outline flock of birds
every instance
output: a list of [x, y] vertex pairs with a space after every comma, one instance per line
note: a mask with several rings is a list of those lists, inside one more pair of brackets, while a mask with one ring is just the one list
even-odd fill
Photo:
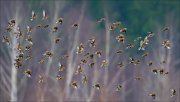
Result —
[[[47, 24], [48, 25], [42, 25], [40, 24], [33, 27], [29, 26], [28, 25], [26, 31], [25, 29], [26, 34], [21, 33], [23, 32], [21, 28], [19, 27], [15, 28], [16, 24], [16, 20], [14, 19], [10, 20], [6, 28], [6, 33], [8, 33], [15, 34], [15, 36], [18, 42], [16, 49], [17, 53], [16, 59], [14, 59], [14, 66], [18, 69], [23, 66], [23, 62], [28, 60], [32, 60], [33, 56], [25, 53], [31, 50], [32, 50], [33, 44], [33, 40], [31, 33], [32, 31], [40, 28], [44, 28], [44, 29], [48, 28], [52, 29], [52, 32], [58, 32], [59, 25], [62, 25], [64, 21], [63, 22], [63, 18], [58, 18], [56, 21], [56, 26], [51, 27]], [[84, 58], [80, 60], [80, 61], [74, 74], [78, 74], [82, 75], [82, 82], [83, 84], [87, 84], [88, 80], [88, 78], [83, 71], [82, 65], [87, 64], [89, 61], [89, 67], [93, 67], [95, 63], [93, 59], [94, 59], [94, 56], [98, 57], [99, 59], [102, 55], [102, 51], [98, 50], [92, 53], [88, 52], [85, 52], [85, 48], [86, 44], [81, 43], [77, 46], [75, 54], [80, 54], [84, 56]], [[144, 37], [144, 40], [142, 37], [138, 37], [133, 41], [139, 41], [139, 46], [138, 50], [145, 50], [149, 43], [150, 39], [151, 38], [155, 36], [155, 33], [151, 32], [147, 32], [147, 36]], [[116, 38], [117, 42], [121, 43], [119, 44], [124, 44], [126, 37], [127, 28], [123, 28], [119, 30], [119, 34]], [[54, 55], [51, 51], [47, 50], [42, 55], [42, 59], [40, 59], [38, 63], [42, 64]], [[166, 75], [170, 72], [168, 72], [163, 69], [151, 69], [154, 74]], [[88, 40], [88, 46], [92, 48], [95, 48], [97, 44], [96, 43], [96, 39], [97, 38], [93, 37], [92, 38]], [[167, 49], [171, 49], [172, 44], [170, 40], [164, 40], [162, 43], [162, 47], [166, 48]], [[3, 40], [1, 41], [7, 44], [7, 45], [11, 45], [12, 43], [10, 36], [8, 36], [8, 34], [4, 35], [3, 36]], [[114, 22], [109, 28], [109, 30], [112, 31], [116, 29], [123, 24], [120, 23], [122, 22]], [[136, 59], [129, 57], [129, 64], [137, 65], [141, 63], [140, 59]], [[22, 72], [28, 77], [31, 77], [32, 73], [31, 69], [27, 69]], [[59, 71], [63, 71], [65, 70], [65, 66], [58, 62], [58, 66], [57, 70]], [[30, 19], [32, 22], [37, 19], [37, 14], [33, 11], [32, 10], [32, 15]], [[106, 60], [102, 60], [100, 67], [107, 67], [109, 62], [105, 59]], [[76, 89], [79, 88], [77, 81], [72, 81], [70, 86], [71, 86]], [[48, 15], [44, 10], [42, 20], [46, 20], [49, 19]], [[25, 46], [24, 47], [20, 41], [24, 35], [27, 45]], [[92, 86], [98, 90], [100, 90], [102, 86], [98, 83]], [[176, 95], [176, 90], [171, 88], [171, 92], [170, 96], [172, 97]], [[38, 83], [43, 83], [44, 77], [40, 75], [39, 74], [39, 78]], [[130, 49], [135, 47], [135, 45], [131, 44], [127, 44], [126, 49]], [[58, 37], [54, 39], [54, 43], [59, 43], [61, 39], [62, 38]], [[118, 84], [115, 91], [119, 91], [122, 89], [122, 85]], [[58, 74], [56, 77], [57, 80], [61, 80], [64, 78], [63, 76]], [[156, 99], [156, 94], [154, 93], [149, 93], [149, 97], [150, 96], [154, 99]], [[72, 25], [73, 28], [77, 30], [79, 26], [76, 22], [75, 24]], [[166, 27], [162, 29], [162, 32], [168, 31], [171, 28], [167, 27]], [[121, 62], [116, 65], [121, 68], [125, 65]], [[97, 22], [99, 23], [103, 22], [107, 19], [106, 18], [102, 18]], [[68, 56], [70, 55], [66, 54], [61, 57], [64, 59], [70, 57]], [[150, 53], [146, 52], [142, 55], [142, 57], [146, 57]], [[123, 50], [118, 50], [116, 53], [120, 54], [123, 53]], [[151, 66], [152, 66], [153, 62], [151, 61], [146, 65]], [[136, 77], [135, 80], [141, 80], [142, 78], [140, 77]], [[163, 64], [167, 62], [164, 60], [160, 63]]]

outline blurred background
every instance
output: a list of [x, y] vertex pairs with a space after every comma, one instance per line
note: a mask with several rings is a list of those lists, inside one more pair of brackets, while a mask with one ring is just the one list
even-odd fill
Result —
[[[151, 101], [172, 102], [180, 102], [180, 45], [180, 1], [178, 0], [97, 0], [34, 0], [23, 1], [19, 0], [0, 0], [0, 37], [2, 41], [4, 36], [9, 36], [11, 44], [7, 45], [6, 43], [0, 42], [0, 102], [13, 101], [23, 102], [46, 101], [103, 101], [107, 102], [114, 101], [131, 102], [142, 101], [147, 102]], [[23, 60], [23, 66], [17, 69], [14, 65], [17, 54], [16, 46], [20, 43], [24, 47], [27, 45], [26, 38], [28, 34], [26, 29], [27, 25], [33, 28], [31, 34], [33, 42], [32, 49], [24, 54], [33, 56], [31, 60]], [[82, 65], [83, 70], [83, 74], [75, 74], [80, 61], [86, 57], [82, 56], [87, 52], [92, 53], [96, 52], [97, 50], [103, 52], [100, 58], [94, 55], [93, 61], [96, 62], [92, 68], [89, 67], [90, 61], [87, 57], [87, 63]], [[17, 39], [13, 32], [6, 32], [6, 28], [10, 19], [15, 19], [16, 23], [15, 29], [18, 27], [22, 30], [23, 36], [21, 40]], [[142, 41], [147, 36], [147, 32], [154, 32], [155, 36], [151, 38], [149, 44], [144, 51], [138, 50], [140, 41], [134, 41], [138, 36], [142, 37]], [[125, 34], [125, 43], [121, 44], [117, 41], [116, 37], [120, 34], [119, 30], [123, 28], [127, 28], [127, 32]], [[44, 63], [40, 64], [38, 63], [43, 57], [43, 55], [47, 50], [52, 52], [53, 56], [47, 59]], [[172, 44], [171, 49], [167, 49], [162, 46], [162, 42], [167, 39], [170, 40]], [[57, 32], [53, 32], [53, 27], [57, 25], [56, 21], [59, 17], [64, 19], [62, 25], [58, 25], [58, 29]], [[169, 74], [166, 75], [154, 74], [151, 69], [162, 69]], [[79, 54], [75, 53], [80, 43], [84, 43], [84, 54]], [[114, 22], [121, 22], [121, 26], [111, 32], [109, 28]], [[129, 64], [129, 57], [133, 57], [134, 59], [138, 59], [142, 62], [137, 65]], [[94, 48], [89, 46], [88, 40], [95, 37], [96, 41], [96, 47]], [[32, 70], [31, 77], [27, 77], [23, 72], [28, 69]], [[35, 29], [38, 24], [44, 25], [49, 24], [48, 28], [43, 28]], [[48, 16], [48, 20], [42, 20], [43, 9]], [[33, 21], [31, 21], [32, 11], [36, 12], [37, 18]], [[58, 64], [60, 63], [65, 67], [64, 71], [58, 71]], [[72, 81], [77, 81], [78, 88], [76, 89], [71, 86]], [[130, 49], [126, 49], [126, 44], [132, 44], [136, 47]], [[87, 84], [83, 84], [82, 80], [85, 74], [87, 77]], [[105, 68], [100, 68], [103, 60], [107, 61]], [[60, 37], [59, 43], [55, 43], [54, 41], [56, 37]], [[57, 81], [57, 75], [62, 75], [63, 79]], [[146, 52], [150, 53], [146, 58], [141, 56]], [[96, 90], [95, 84], [100, 84], [100, 90]], [[169, 27], [169, 31], [160, 31], [165, 27]], [[119, 69], [118, 64], [122, 62], [124, 67], [120, 68]], [[78, 29], [72, 27], [73, 24], [78, 24]], [[122, 54], [116, 54], [118, 50], [123, 50]], [[175, 96], [174, 94], [172, 98], [172, 89], [176, 90]], [[122, 86], [119, 91], [116, 90], [118, 85]], [[70, 57], [62, 59], [63, 55], [67, 55]], [[152, 66], [146, 65], [151, 61], [153, 62]], [[42, 76], [43, 83], [37, 83], [41, 80], [40, 76]], [[102, 18], [106, 19], [102, 22], [97, 22]], [[155, 93], [155, 100], [150, 94]], [[141, 80], [136, 80], [136, 77], [141, 77]], [[165, 59], [166, 63], [161, 64]]]

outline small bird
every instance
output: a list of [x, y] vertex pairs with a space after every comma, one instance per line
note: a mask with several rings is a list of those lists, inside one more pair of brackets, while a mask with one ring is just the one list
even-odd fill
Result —
[[30, 45], [33, 45], [32, 36], [30, 34], [26, 36], [28, 37], [25, 39]]
[[77, 69], [75, 74], [82, 74], [83, 72], [83, 67], [82, 69], [81, 65], [78, 65]]
[[32, 11], [32, 15], [30, 20], [32, 21], [36, 19], [36, 15], [34, 11]]
[[27, 25], [27, 33], [28, 33], [32, 32], [32, 28], [31, 27]]
[[76, 29], [80, 26], [76, 23], [71, 26]]
[[81, 59], [81, 64], [83, 64], [87, 63], [86, 59]]
[[96, 47], [96, 40], [94, 36], [93, 38], [89, 39], [89, 44], [90, 42], [89, 46], [92, 47]]
[[60, 23], [61, 25], [63, 22], [63, 18], [58, 18], [56, 21], [56, 23]]
[[50, 51], [46, 51], [43, 55], [43, 56], [48, 57], [52, 57], [53, 55], [54, 54]]
[[102, 19], [98, 20], [98, 23], [104, 22], [106, 19], [104, 18], [100, 18]]
[[9, 37], [5, 36], [3, 36], [3, 38], [2, 42], [7, 44], [10, 45], [10, 41]]
[[84, 46], [81, 42], [79, 46], [77, 46], [77, 51], [76, 52], [77, 54], [81, 54], [84, 50]]
[[95, 54], [100, 58], [102, 54], [101, 51], [96, 51]]
[[147, 52], [146, 52], [142, 55], [142, 57], [146, 57], [150, 54]]
[[82, 82], [84, 84], [86, 84], [88, 80], [87, 81], [87, 76], [85, 75], [83, 75]]
[[128, 44], [126, 47], [126, 49], [134, 48], [136, 46], [132, 44]]
[[154, 93], [149, 93], [149, 97], [150, 95], [154, 100], [156, 98], [156, 94]]
[[165, 27], [160, 31], [167, 31], [171, 29], [169, 27]]
[[17, 68], [18, 68], [23, 65], [23, 62], [18, 58], [16, 59], [15, 60], [14, 66]]
[[122, 88], [123, 87], [119, 84], [116, 88], [116, 91], [120, 91]]
[[44, 79], [43, 76], [39, 75], [39, 78], [38, 83], [43, 83]]
[[32, 73], [33, 72], [29, 69], [28, 69], [24, 71], [24, 74], [29, 77], [31, 77]]
[[157, 69], [153, 69], [152, 71], [155, 75], [156, 73], [157, 75], [158, 71]]
[[163, 47], [169, 49], [171, 49], [171, 42], [168, 40], [164, 40], [162, 44]]
[[57, 32], [58, 28], [56, 25], [54, 28], [53, 26], [53, 32]]
[[121, 34], [115, 38], [119, 41], [117, 42], [124, 43], [125, 41], [125, 36], [122, 34]]
[[123, 50], [119, 50], [115, 53], [119, 53], [119, 54], [123, 53]]
[[148, 64], [146, 65], [151, 66], [152, 66], [153, 62], [151, 61], [150, 60]]
[[171, 89], [171, 97], [174, 97], [176, 94], [176, 90], [175, 89]]
[[101, 87], [100, 84], [94, 84], [96, 85], [92, 86], [98, 90], [100, 90]]
[[123, 28], [118, 32], [122, 33], [126, 33], [127, 32], [127, 28]]
[[106, 67], [108, 64], [107, 60], [103, 60], [101, 64], [101, 67]]
[[119, 64], [118, 62], [118, 67], [121, 68], [125, 65], [121, 62]]
[[58, 69], [59, 71], [63, 71], [65, 68], [59, 61], [58, 65]]
[[60, 38], [56, 38], [55, 41], [55, 43], [58, 43], [60, 40]]
[[62, 75], [57, 75], [56, 78], [58, 80], [60, 80], [64, 78]]
[[47, 20], [48, 19], [48, 15], [46, 13], [44, 9], [43, 11], [43, 16], [42, 20]]
[[76, 89], [78, 88], [77, 82], [76, 81], [72, 81], [71, 84], [72, 87]]

